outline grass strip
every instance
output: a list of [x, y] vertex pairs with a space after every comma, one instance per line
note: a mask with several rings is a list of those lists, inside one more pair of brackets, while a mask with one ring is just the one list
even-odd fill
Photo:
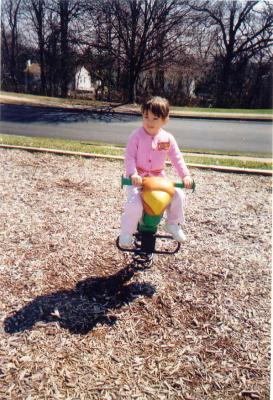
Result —
[[268, 114], [272, 114], [272, 109], [232, 109], [218, 108], [192, 107], [172, 107], [172, 110], [175, 111], [195, 112], [218, 113], [222, 113], [241, 114]]
[[73, 140], [61, 139], [57, 138], [37, 137], [29, 137], [13, 135], [0, 134], [0, 144], [6, 144], [20, 146], [54, 149], [80, 152], [100, 154], [117, 155], [124, 156], [124, 148], [118, 147], [112, 147], [102, 144], [98, 145], [97, 142], [92, 142]]
[[[30, 137], [1, 134], [0, 137], [0, 144], [6, 144], [20, 146], [45, 148], [72, 151], [106, 155], [124, 156], [124, 148], [117, 146], [111, 146], [103, 144], [99, 144], [96, 142], [92, 142], [73, 140], [38, 137]], [[193, 164], [212, 165], [243, 168], [248, 169], [255, 169], [272, 170], [272, 163], [266, 162], [226, 158], [203, 157], [199, 155], [190, 156], [184, 153], [185, 162]]]
[[200, 154], [207, 155], [213, 155], [230, 156], [228, 157], [234, 156], [234, 158], [242, 156], [243, 157], [268, 158], [272, 158], [272, 153], [268, 152], [264, 153], [258, 152], [249, 152], [229, 151], [217, 150], [199, 149], [193, 148], [195, 149], [189, 148], [182, 148], [183, 154], [190, 153]]
[[0, 91], [0, 94], [4, 96], [14, 96], [23, 99], [33, 100], [33, 102], [37, 102], [38, 105], [40, 101], [41, 102], [45, 102], [57, 104], [76, 105], [85, 105], [94, 107], [105, 106], [110, 104], [113, 105], [119, 105], [119, 103], [103, 101], [92, 100], [88, 99], [83, 99], [63, 98], [55, 97], [43, 96], [35, 95], [24, 93], [8, 92]]
[[[8, 96], [14, 96], [22, 98], [32, 99], [37, 102], [41, 101], [46, 102], [66, 104], [77, 105], [102, 106], [111, 104], [112, 105], [117, 105], [120, 103], [113, 102], [101, 101], [86, 99], [61, 98], [55, 97], [41, 96], [24, 93], [8, 92], [4, 91], [0, 91], [0, 94]], [[186, 107], [172, 106], [170, 110], [177, 112], [185, 112], [216, 113], [247, 114], [251, 115], [252, 114], [267, 114], [272, 115], [272, 109], [228, 109], [224, 108]], [[140, 106], [135, 104], [126, 104], [126, 107], [130, 108], [136, 111], [140, 111]]]
[[253, 169], [272, 170], [272, 164], [267, 162], [254, 161], [250, 160], [244, 160], [225, 158], [215, 158], [196, 156], [190, 156], [184, 155], [184, 160], [185, 158], [186, 163], [196, 164], [221, 166], [232, 167], [247, 169]]

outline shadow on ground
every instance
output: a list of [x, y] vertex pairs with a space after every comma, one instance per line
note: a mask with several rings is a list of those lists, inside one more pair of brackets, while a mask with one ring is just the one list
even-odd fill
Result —
[[105, 324], [111, 326], [117, 321], [117, 317], [112, 314], [112, 311], [116, 310], [127, 304], [132, 302], [140, 296], [152, 297], [155, 292], [154, 286], [149, 283], [128, 283], [135, 273], [130, 264], [116, 273], [107, 277], [94, 277], [78, 282], [74, 289], [70, 290], [61, 290], [47, 295], [39, 296], [21, 309], [5, 319], [4, 324], [4, 329], [6, 333], [12, 334], [30, 329], [39, 321], [46, 323], [58, 322], [62, 328], [68, 329], [73, 334], [86, 334], [90, 331], [98, 324]]
[[126, 115], [113, 112], [102, 112], [104, 111], [97, 112], [94, 108], [94, 111], [90, 110], [85, 110], [69, 109], [57, 107], [46, 107], [25, 105], [3, 104], [1, 107], [1, 121], [9, 122], [28, 123], [42, 122], [50, 124], [82, 122], [95, 121], [100, 121], [108, 123], [115, 122], [127, 122], [140, 119], [140, 117], [135, 115]]

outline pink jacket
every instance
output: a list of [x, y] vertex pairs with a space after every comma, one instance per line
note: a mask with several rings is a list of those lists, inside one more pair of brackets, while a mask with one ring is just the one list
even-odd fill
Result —
[[153, 137], [146, 133], [143, 127], [141, 127], [133, 132], [129, 137], [125, 154], [125, 162], [126, 176], [128, 177], [137, 172], [142, 176], [165, 176], [164, 170], [166, 157], [168, 156], [172, 164], [175, 168], [178, 174], [181, 179], [190, 174], [173, 135], [161, 129], [157, 135]]

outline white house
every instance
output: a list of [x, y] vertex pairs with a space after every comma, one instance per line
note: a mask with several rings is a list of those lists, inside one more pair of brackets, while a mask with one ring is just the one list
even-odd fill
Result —
[[91, 91], [95, 88], [92, 85], [91, 77], [89, 72], [88, 71], [85, 67], [80, 67], [82, 68], [79, 68], [75, 75], [75, 90], [87, 91]]
[[25, 79], [25, 90], [28, 91], [37, 92], [40, 90], [41, 78], [41, 69], [39, 64], [37, 63], [32, 63], [31, 60], [27, 60], [27, 65], [24, 71]]
[[90, 74], [87, 69], [83, 66], [79, 67], [75, 74], [75, 92], [77, 92], [77, 97], [81, 97], [80, 92], [84, 97], [88, 96], [90, 99], [90, 97], [94, 100], [95, 100], [96, 94], [96, 86], [92, 83]]

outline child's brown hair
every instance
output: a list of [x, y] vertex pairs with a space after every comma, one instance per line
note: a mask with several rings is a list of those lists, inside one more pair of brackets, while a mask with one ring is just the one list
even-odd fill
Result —
[[153, 113], [155, 115], [160, 118], [165, 119], [169, 116], [169, 103], [167, 99], [157, 96], [153, 97], [146, 101], [142, 104], [141, 109], [142, 114], [149, 111]]

